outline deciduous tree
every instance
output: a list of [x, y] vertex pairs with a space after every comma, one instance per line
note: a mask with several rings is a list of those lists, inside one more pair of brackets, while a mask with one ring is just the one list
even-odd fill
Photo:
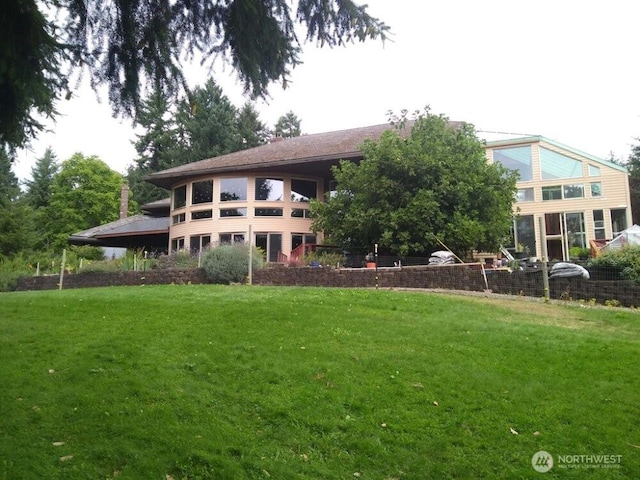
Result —
[[[107, 164], [94, 155], [86, 157], [80, 153], [76, 153], [69, 159], [63, 162], [59, 172], [55, 177], [52, 190], [51, 202], [47, 210], [48, 215], [51, 220], [50, 235], [53, 246], [60, 249], [67, 246], [67, 239], [70, 234], [116, 220], [119, 215], [121, 187], [123, 183], [122, 175], [110, 169]], [[130, 205], [130, 209], [134, 209], [136, 205]]]
[[[399, 255], [428, 255], [435, 249], [442, 249], [437, 240], [443, 241], [461, 257], [474, 249], [495, 250], [510, 229], [516, 181], [516, 175], [499, 165], [487, 163], [483, 144], [476, 136], [473, 126], [466, 124], [452, 125], [445, 116], [431, 114], [428, 110], [415, 121], [408, 134], [400, 129], [386, 131], [378, 141], [366, 141], [362, 147], [364, 158], [359, 164], [343, 160], [333, 172], [337, 185], [335, 195], [323, 202], [312, 202], [313, 230], [323, 231], [346, 248], [371, 248], [374, 243], [379, 244], [382, 250]], [[400, 123], [400, 128], [409, 128], [409, 124]]]

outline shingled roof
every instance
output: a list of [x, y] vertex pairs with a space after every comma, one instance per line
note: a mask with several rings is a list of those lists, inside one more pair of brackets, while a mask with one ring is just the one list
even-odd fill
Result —
[[341, 160], [358, 160], [362, 158], [360, 147], [366, 139], [378, 139], [384, 131], [394, 129], [390, 124], [377, 125], [323, 133], [305, 135], [298, 137], [283, 139], [261, 146], [187, 164], [147, 175], [146, 180], [155, 185], [169, 189], [174, 185], [195, 176], [254, 170], [274, 172], [287, 172], [317, 176], [329, 179], [331, 175], [331, 166], [336, 164]]

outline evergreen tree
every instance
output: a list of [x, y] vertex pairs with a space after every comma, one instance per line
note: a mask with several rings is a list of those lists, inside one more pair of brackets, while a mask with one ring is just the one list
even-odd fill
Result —
[[58, 171], [57, 158], [51, 147], [47, 147], [43, 156], [37, 160], [35, 165], [31, 170], [31, 179], [25, 182], [27, 189], [25, 196], [26, 200], [33, 208], [38, 209], [48, 206], [51, 196], [51, 191], [55, 175]]
[[178, 126], [180, 145], [180, 151], [175, 161], [179, 164], [189, 163], [239, 150], [242, 144], [242, 138], [238, 130], [236, 122], [238, 111], [214, 80], [210, 79], [201, 87], [197, 87], [189, 98], [180, 102], [176, 116], [176, 122]]
[[286, 85], [291, 67], [300, 63], [300, 47], [295, 27], [298, 22], [306, 28], [306, 38], [330, 47], [368, 38], [386, 38], [387, 27], [350, 0], [299, 0], [295, 11], [287, 0], [121, 0], [110, 2], [96, 0], [13, 0], [3, 2], [0, 27], [3, 37], [0, 49], [0, 146], [21, 147], [43, 129], [37, 115], [56, 116], [55, 103], [62, 96], [71, 94], [68, 80], [70, 73], [84, 71], [89, 75], [92, 86], [108, 85], [111, 105], [116, 113], [135, 116], [141, 103], [141, 91], [150, 86], [169, 95], [180, 93], [186, 83], [181, 66], [181, 59], [192, 60], [197, 53], [207, 61], [222, 55], [238, 74], [247, 92], [255, 96], [265, 96], [270, 83], [279, 79]]
[[275, 135], [281, 137], [285, 138], [289, 138], [296, 137], [301, 135], [301, 121], [291, 110], [289, 112], [279, 118], [279, 119], [275, 126]]
[[32, 230], [32, 210], [21, 198], [21, 193], [18, 179], [13, 171], [10, 156], [4, 149], [0, 147], [0, 256], [10, 256], [22, 250], [27, 250], [31, 248], [34, 238]]
[[265, 144], [269, 140], [271, 133], [263, 122], [259, 118], [259, 114], [251, 103], [247, 102], [243, 106], [238, 112], [236, 121], [238, 130], [242, 141], [240, 148], [245, 149], [251, 148]]

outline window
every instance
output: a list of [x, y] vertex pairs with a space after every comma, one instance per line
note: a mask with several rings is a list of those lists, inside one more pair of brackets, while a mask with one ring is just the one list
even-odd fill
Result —
[[589, 176], [600, 176], [600, 168], [596, 166], [590, 165], [588, 167]]
[[262, 201], [282, 201], [283, 199], [284, 183], [282, 179], [266, 178], [259, 178], [261, 177], [255, 179], [255, 200]]
[[291, 182], [291, 200], [295, 202], [308, 202], [312, 199], [317, 198], [317, 182], [308, 180], [292, 179]]
[[175, 238], [171, 240], [171, 251], [173, 252], [178, 251], [184, 249], [185, 241], [184, 237], [179, 237], [181, 238]]
[[190, 236], [190, 250], [194, 252], [200, 251], [204, 249], [211, 244], [211, 235], [199, 235], [197, 236]]
[[261, 216], [283, 216], [283, 209], [281, 208], [256, 208], [255, 211], [255, 215], [256, 217]]
[[282, 234], [278, 233], [257, 233], [255, 236], [255, 246], [266, 252], [267, 256], [266, 258], [268, 262], [278, 262], [281, 253], [282, 243]]
[[316, 236], [311, 234], [292, 234], [292, 251], [298, 247], [303, 244], [308, 244], [312, 245], [316, 244], [317, 240]]
[[211, 219], [212, 217], [212, 211], [213, 210], [209, 209], [208, 210], [204, 210], [196, 211], [192, 212], [191, 216], [191, 220]]
[[220, 218], [240, 217], [244, 217], [247, 216], [247, 209], [245, 208], [234, 208], [230, 209], [220, 209]]
[[206, 181], [192, 182], [192, 204], [211, 203], [213, 200], [213, 180], [204, 180]]
[[543, 201], [579, 198], [584, 198], [584, 184], [568, 184], [566, 185], [561, 185], [542, 187], [542, 197]]
[[604, 216], [604, 210], [593, 210], [594, 232], [594, 238], [597, 240], [603, 240], [606, 238]]
[[523, 189], [518, 189], [517, 193], [516, 194], [516, 202], [523, 202], [534, 201], [534, 189], [532, 188], [525, 188]]
[[515, 235], [514, 242], [517, 247], [522, 246], [524, 250], [523, 251], [529, 256], [535, 256], [536, 249], [535, 232], [535, 224], [533, 215], [523, 215], [525, 216], [520, 216], [515, 219], [515, 229], [514, 227]]
[[563, 198], [567, 199], [574, 198], [584, 198], [584, 184], [572, 184], [570, 185], [563, 185]]
[[179, 214], [173, 215], [172, 219], [172, 223], [175, 225], [176, 224], [183, 223], [186, 221], [186, 217], [185, 213], [181, 213]]
[[591, 197], [598, 197], [602, 196], [602, 183], [600, 182], [593, 182], [590, 184], [591, 190]]
[[626, 208], [620, 209], [611, 209], [611, 222], [612, 226], [613, 238], [617, 236], [625, 230], [627, 229], [627, 225]]
[[562, 187], [559, 185], [557, 186], [542, 187], [542, 197], [543, 201], [554, 200], [562, 200]]
[[222, 243], [244, 243], [245, 241], [245, 237], [244, 233], [221, 233], [219, 236], [219, 242]]
[[540, 147], [540, 157], [541, 179], [573, 178], [582, 177], [582, 162], [568, 157], [559, 153]]
[[175, 209], [184, 207], [186, 204], [186, 185], [175, 188], [173, 192], [173, 208]]
[[581, 211], [580, 213], [566, 213], [565, 218], [567, 234], [568, 248], [575, 247], [586, 248], [586, 237], [585, 228], [584, 215]]
[[494, 162], [500, 163], [506, 168], [518, 172], [520, 181], [529, 181], [533, 180], [533, 174], [531, 156], [531, 148], [528, 144], [527, 146], [507, 148], [495, 149], [493, 151], [493, 158]]
[[247, 178], [221, 178], [220, 197], [220, 201], [247, 201]]
[[311, 218], [311, 214], [310, 210], [306, 209], [302, 209], [294, 208], [291, 212], [291, 217], [296, 218]]

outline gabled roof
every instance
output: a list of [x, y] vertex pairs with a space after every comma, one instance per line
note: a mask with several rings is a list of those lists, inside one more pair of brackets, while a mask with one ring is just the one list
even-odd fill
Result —
[[[360, 147], [366, 139], [378, 139], [384, 131], [394, 129], [390, 124], [377, 125], [283, 139], [261, 146], [187, 164], [148, 175], [145, 179], [154, 185], [169, 189], [174, 185], [191, 177], [229, 172], [236, 172], [252, 170], [267, 170], [271, 172], [290, 172], [330, 178], [330, 167], [342, 160], [357, 160], [362, 158]], [[410, 132], [409, 125], [405, 131]]]
[[592, 161], [606, 166], [613, 169], [627, 173], [628, 171], [625, 167], [614, 163], [607, 160], [596, 157], [592, 155], [543, 136], [537, 135], [501, 140], [490, 141], [486, 142], [487, 147], [504, 147], [512, 145], [539, 143], [544, 143], [580, 156]]

